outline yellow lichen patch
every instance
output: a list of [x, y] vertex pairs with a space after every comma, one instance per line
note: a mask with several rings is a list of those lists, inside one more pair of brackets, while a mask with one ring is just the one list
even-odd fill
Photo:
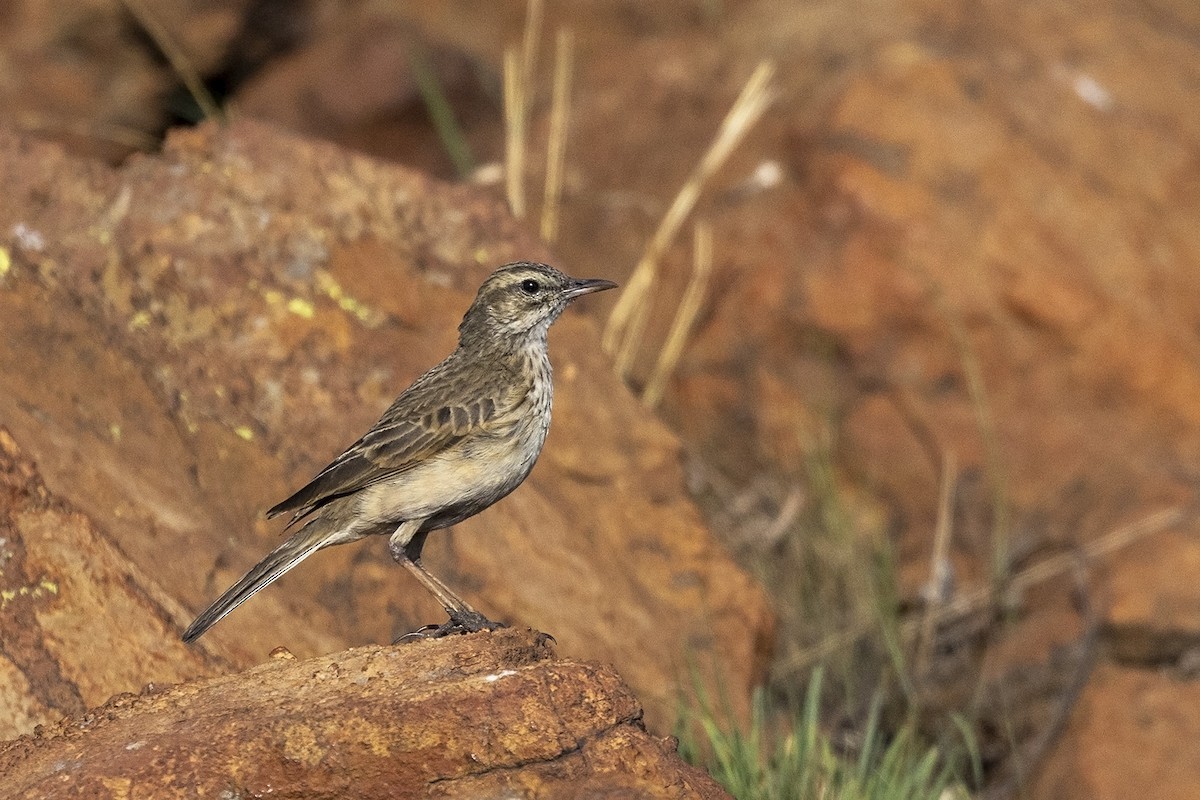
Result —
[[132, 780], [128, 778], [102, 777], [101, 782], [114, 800], [124, 800], [131, 797], [132, 784]]
[[298, 297], [294, 297], [287, 302], [287, 310], [296, 315], [306, 319], [312, 319], [315, 313], [315, 306], [311, 301]]
[[147, 310], [142, 310], [135, 313], [131, 318], [128, 324], [129, 331], [133, 331], [148, 327], [151, 321], [151, 315]]
[[367, 746], [373, 755], [382, 758], [390, 757], [391, 751], [389, 745], [394, 735], [394, 731], [361, 719], [348, 718], [337, 722], [337, 730], [332, 732], [332, 736], [351, 739]]
[[41, 578], [38, 583], [19, 587], [14, 589], [6, 589], [0, 590], [0, 610], [4, 610], [13, 602], [19, 598], [26, 598], [37, 599], [47, 595], [57, 595], [60, 591], [57, 583], [46, 578]]
[[251, 441], [254, 437], [254, 432], [249, 426], [243, 425], [234, 428], [235, 434], [246, 441]]
[[109, 428], [109, 432], [111, 437], [114, 442], [119, 443], [122, 437], [122, 430], [120, 425], [116, 423], [110, 423]]
[[334, 277], [324, 270], [318, 270], [316, 276], [318, 289], [335, 302], [342, 310], [355, 318], [368, 329], [378, 327], [385, 319], [382, 313], [347, 293]]
[[305, 724], [294, 724], [287, 727], [283, 733], [284, 741], [282, 751], [284, 758], [310, 766], [317, 766], [325, 756], [325, 748], [319, 745], [315, 733], [311, 727]]
[[11, 268], [11, 256], [6, 248], [0, 247], [0, 279], [7, 275]]
[[286, 298], [282, 292], [274, 289], [267, 289], [262, 294], [267, 305], [274, 309], [282, 309], [292, 314], [305, 319], [311, 319], [315, 316], [316, 308], [312, 301], [301, 297]]

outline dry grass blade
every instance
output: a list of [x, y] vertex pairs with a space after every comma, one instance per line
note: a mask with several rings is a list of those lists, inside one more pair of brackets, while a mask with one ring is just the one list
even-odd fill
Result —
[[713, 236], [711, 224], [706, 220], [699, 220], [695, 226], [693, 273], [679, 305], [665, 344], [661, 351], [653, 372], [642, 395], [642, 403], [653, 409], [660, 402], [668, 379], [675, 369], [699, 312], [706, 292], [713, 261]]
[[541, 35], [542, 22], [544, 17], [544, 0], [529, 0], [527, 4], [525, 20], [523, 31], [521, 59], [521, 76], [523, 84], [528, 87], [531, 83], [536, 67], [537, 45]]
[[[1150, 535], [1161, 532], [1182, 522], [1185, 517], [1185, 508], [1177, 506], [1159, 510], [1119, 528], [1085, 545], [1082, 553], [1068, 553], [1046, 559], [1014, 575], [1008, 586], [1010, 592], [1018, 593], [1069, 571], [1079, 562], [1080, 556], [1094, 560], [1108, 555]], [[816, 646], [798, 653], [780, 663], [775, 670], [777, 678], [786, 678], [808, 670], [867, 635], [875, 625], [874, 621], [862, 620], [830, 636]], [[955, 618], [962, 618], [993, 605], [995, 597], [991, 587], [983, 587], [960, 595], [950, 602], [941, 606], [933, 618], [934, 626]], [[909, 642], [918, 632], [921, 620], [909, 620], [903, 627], [904, 639]]]
[[927, 674], [936, 631], [936, 620], [950, 590], [948, 583], [949, 571], [948, 554], [953, 522], [952, 501], [953, 492], [958, 480], [956, 458], [952, 452], [946, 451], [942, 458], [942, 477], [939, 501], [939, 509], [931, 557], [929, 581], [928, 585], [930, 589], [920, 627], [914, 673], [919, 677]]
[[523, 218], [525, 211], [523, 182], [525, 141], [524, 93], [526, 88], [521, 76], [520, 57], [515, 48], [505, 48], [503, 65], [505, 130], [505, 166], [506, 192], [511, 212], [518, 218]]
[[224, 121], [225, 117], [212, 95], [205, 86], [201, 77], [187, 56], [169, 32], [140, 0], [121, 0], [121, 2], [167, 59], [199, 107], [205, 118]]
[[658, 265], [662, 255], [673, 241], [683, 223], [694, 208], [706, 182], [722, 165], [736, 146], [762, 115], [772, 99], [771, 84], [775, 69], [771, 62], [762, 62], [756, 69], [723, 121], [715, 138], [675, 198], [643, 254], [613, 309], [604, 332], [602, 344], [607, 353], [617, 353], [617, 371], [623, 377], [627, 375], [648, 317], [650, 295], [657, 276]]
[[[1017, 573], [1007, 586], [1010, 593], [1020, 593], [1036, 585], [1067, 572], [1079, 562], [1081, 556], [1086, 559], [1095, 560], [1105, 557], [1132, 544], [1141, 538], [1159, 532], [1182, 522], [1185, 510], [1179, 506], [1161, 510], [1120, 528], [1084, 545], [1081, 553], [1064, 553], [1050, 557]], [[976, 607], [981, 604], [979, 598], [973, 595], [969, 598], [964, 595], [964, 601], [970, 599]]]
[[958, 315], [951, 310], [940, 292], [935, 295], [937, 307], [946, 321], [955, 347], [958, 352], [972, 408], [984, 447], [984, 471], [992, 491], [992, 549], [990, 570], [994, 588], [999, 587], [1010, 571], [1010, 524], [1008, 480], [996, 425], [983, 376], [983, 369], [966, 327]]
[[556, 53], [545, 184], [540, 229], [543, 240], [552, 243], [557, 237], [560, 205], [565, 171], [565, 159], [570, 113], [570, 90], [573, 76], [574, 42], [573, 33], [567, 29], [559, 29], [556, 38]]
[[524, 218], [526, 209], [524, 190], [524, 166], [531, 90], [536, 62], [537, 43], [540, 36], [543, 13], [543, 0], [528, 0], [521, 47], [519, 51], [509, 46], [504, 52], [503, 70], [504, 92], [506, 192], [512, 214], [518, 218]]

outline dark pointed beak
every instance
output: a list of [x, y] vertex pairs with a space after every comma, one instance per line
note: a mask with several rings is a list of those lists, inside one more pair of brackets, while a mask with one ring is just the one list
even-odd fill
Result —
[[566, 289], [565, 294], [568, 301], [580, 296], [591, 293], [612, 289], [617, 287], [617, 283], [603, 279], [573, 279]]

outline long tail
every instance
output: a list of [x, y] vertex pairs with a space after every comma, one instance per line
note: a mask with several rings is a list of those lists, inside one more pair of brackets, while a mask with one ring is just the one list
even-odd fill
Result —
[[237, 607], [286, 573], [315, 551], [336, 541], [324, 520], [316, 519], [297, 532], [265, 557], [218, 598], [191, 623], [182, 636], [183, 641], [189, 643], [198, 638]]

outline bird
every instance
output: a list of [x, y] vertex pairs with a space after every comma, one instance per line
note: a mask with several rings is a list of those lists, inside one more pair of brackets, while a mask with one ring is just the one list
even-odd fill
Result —
[[547, 340], [548, 329], [573, 299], [618, 286], [606, 279], [575, 279], [548, 265], [524, 261], [501, 266], [484, 281], [459, 326], [459, 341], [453, 352], [402, 392], [371, 428], [299, 490], [267, 511], [268, 518], [292, 512], [285, 531], [307, 517], [305, 524], [259, 562], [194, 619], [181, 637], [192, 643], [225, 616], [320, 549], [386, 534], [390, 554], [441, 603], [450, 619], [442, 625], [423, 628], [430, 637], [500, 628], [423, 567], [420, 555], [428, 534], [476, 515], [513, 491], [529, 474], [542, 449], [550, 425], [553, 387]]

